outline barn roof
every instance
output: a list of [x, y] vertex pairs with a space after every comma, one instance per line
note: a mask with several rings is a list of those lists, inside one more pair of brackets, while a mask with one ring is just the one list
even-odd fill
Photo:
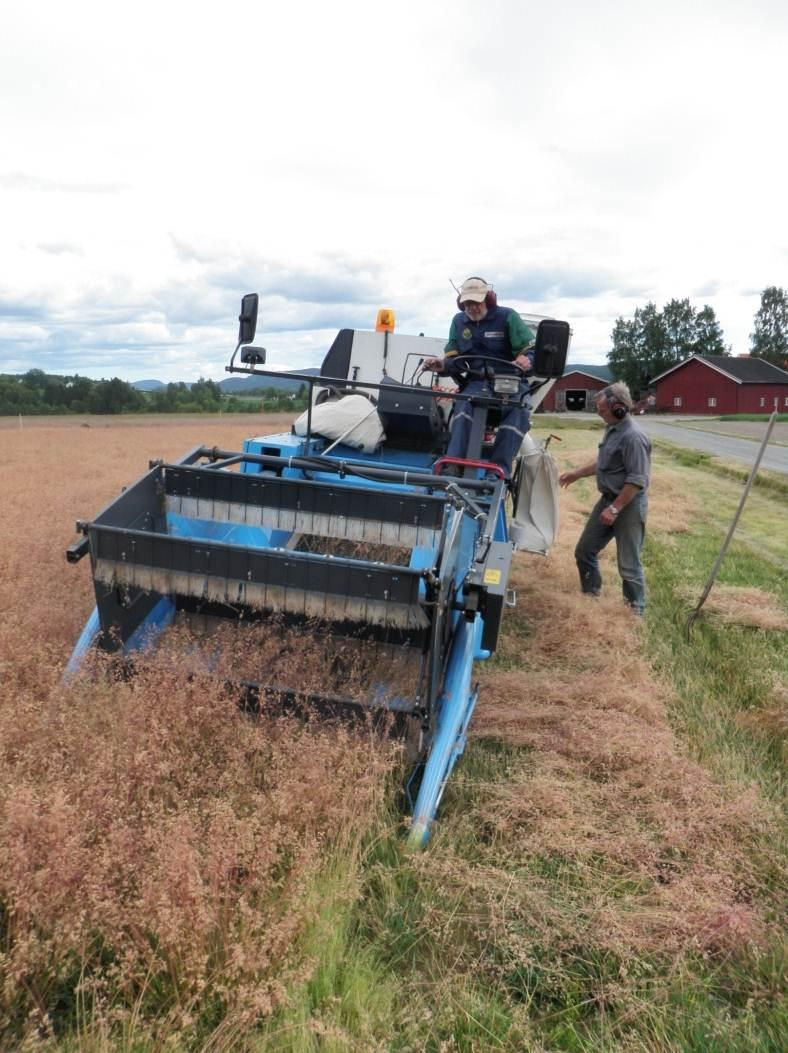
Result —
[[694, 355], [665, 371], [653, 380], [652, 384], [657, 383], [672, 373], [694, 360], [726, 376], [737, 383], [778, 384], [788, 384], [788, 372], [763, 359], [752, 357], [741, 358], [729, 356], [704, 356]]
[[600, 381], [611, 382], [613, 378], [608, 365], [588, 364], [581, 364], [567, 363], [563, 375], [567, 376], [573, 373], [580, 373]]

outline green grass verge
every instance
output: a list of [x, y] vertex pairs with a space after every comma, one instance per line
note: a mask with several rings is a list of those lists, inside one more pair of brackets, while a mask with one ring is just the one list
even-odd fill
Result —
[[[745, 482], [749, 476], [749, 468], [723, 461], [708, 453], [675, 445], [662, 439], [653, 439], [653, 446], [667, 454], [677, 463], [686, 467], [700, 468], [708, 472], [733, 480]], [[779, 473], [760, 468], [752, 484], [757, 488], [770, 491], [780, 495], [788, 496], [788, 477]]]
[[[753, 421], [766, 423], [770, 417], [770, 413], [764, 414], [744, 414], [722, 415], [717, 419], [723, 421]], [[776, 420], [779, 422], [788, 422], [788, 414], [784, 413], [778, 413]]]
[[[687, 641], [684, 627], [689, 607], [683, 592], [689, 586], [699, 598], [724, 535], [716, 524], [700, 527], [677, 548], [650, 541], [647, 550], [651, 587], [650, 615], [646, 622], [647, 644], [658, 670], [671, 681], [676, 691], [674, 714], [695, 754], [707, 765], [744, 782], [756, 782], [767, 797], [785, 794], [785, 759], [780, 741], [768, 733], [759, 734], [742, 726], [741, 715], [768, 708], [778, 681], [788, 682], [788, 653], [784, 634], [720, 623], [702, 611]], [[785, 578], [775, 578], [773, 566], [742, 544], [734, 541], [719, 574], [719, 583], [737, 586], [751, 586], [778, 594], [788, 609], [788, 591]]]
[[531, 420], [534, 431], [539, 432], [546, 430], [553, 431], [598, 431], [603, 429], [604, 425], [601, 419], [577, 419], [564, 414], [535, 413]]

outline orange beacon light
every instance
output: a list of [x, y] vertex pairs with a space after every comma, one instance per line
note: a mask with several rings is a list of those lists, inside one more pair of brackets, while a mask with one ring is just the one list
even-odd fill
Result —
[[395, 327], [395, 314], [393, 310], [384, 308], [378, 311], [375, 326], [375, 331], [380, 332], [393, 332]]

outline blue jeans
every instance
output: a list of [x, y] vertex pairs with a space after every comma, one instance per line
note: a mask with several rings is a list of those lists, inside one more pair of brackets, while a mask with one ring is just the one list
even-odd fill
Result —
[[[508, 480], [511, 476], [513, 461], [530, 426], [530, 398], [526, 398], [525, 405], [514, 405], [502, 418], [496, 433], [490, 460], [502, 468]], [[448, 457], [466, 458], [471, 431], [473, 408], [470, 402], [457, 400], [450, 423], [451, 431], [447, 452]], [[462, 393], [469, 395], [488, 395], [489, 391], [484, 381], [470, 381]], [[527, 383], [520, 383], [520, 398], [528, 389]]]
[[602, 580], [599, 568], [598, 555], [614, 537], [616, 541], [618, 569], [622, 582], [624, 599], [637, 613], [642, 614], [646, 603], [645, 577], [641, 560], [641, 552], [644, 539], [648, 505], [646, 492], [641, 491], [620, 513], [611, 527], [600, 522], [599, 516], [603, 509], [612, 503], [613, 495], [602, 495], [595, 505], [575, 549], [575, 557], [580, 577], [581, 588], [584, 593], [598, 594], [601, 588]]

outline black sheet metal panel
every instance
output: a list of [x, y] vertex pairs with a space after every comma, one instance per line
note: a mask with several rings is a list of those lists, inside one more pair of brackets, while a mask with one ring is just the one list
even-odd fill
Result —
[[100, 512], [93, 522], [108, 526], [119, 526], [146, 531], [164, 531], [164, 494], [162, 478], [163, 474], [162, 465], [157, 465], [126, 489]]
[[311, 617], [353, 621], [372, 620], [380, 624], [418, 628], [429, 622], [418, 597], [422, 571], [393, 565], [277, 549], [262, 549], [90, 524], [91, 549], [95, 556], [95, 577], [104, 584], [125, 585], [162, 594], [184, 594], [216, 602], [233, 603], [264, 609], [299, 612]]
[[151, 613], [162, 598], [159, 594], [135, 588], [104, 583], [94, 577], [94, 589], [101, 630], [98, 639], [98, 645], [103, 651], [114, 652], [119, 651]]
[[466, 592], [478, 592], [480, 597], [480, 609], [484, 617], [484, 627], [482, 637], [482, 647], [495, 652], [506, 596], [508, 579], [513, 550], [510, 542], [491, 542], [482, 563], [474, 563], [465, 581]]
[[[96, 602], [101, 630], [98, 642], [100, 649], [111, 652], [119, 650], [145, 620], [162, 597], [158, 593], [101, 581], [96, 574], [97, 547], [95, 541], [95, 531], [92, 523], [88, 532]], [[122, 493], [101, 511], [94, 522], [103, 526], [132, 528], [142, 532], [151, 532], [165, 529], [164, 500], [161, 466], [157, 466], [149, 471]]]
[[386, 376], [383, 380], [379, 393], [378, 410], [389, 440], [395, 437], [407, 437], [432, 440], [441, 436], [445, 430], [437, 401], [431, 389], [427, 388], [417, 391]]
[[377, 489], [340, 483], [291, 479], [194, 467], [164, 466], [164, 488], [167, 496], [189, 497], [201, 500], [341, 517], [381, 520], [432, 529], [441, 529], [446, 499], [440, 496]]
[[348, 378], [349, 376], [354, 331], [350, 329], [340, 329], [323, 361], [321, 369], [321, 376], [332, 378]]

